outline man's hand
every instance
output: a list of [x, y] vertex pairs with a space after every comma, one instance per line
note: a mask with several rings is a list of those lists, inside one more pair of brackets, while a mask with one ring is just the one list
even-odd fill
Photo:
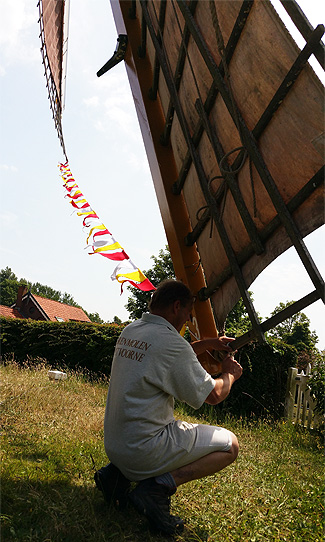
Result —
[[196, 354], [199, 355], [207, 350], [211, 352], [215, 351], [222, 351], [233, 352], [232, 348], [228, 344], [236, 339], [230, 337], [222, 336], [223, 337], [210, 338], [199, 340], [191, 343], [191, 345]]
[[227, 373], [233, 375], [234, 379], [238, 380], [242, 374], [243, 370], [241, 366], [234, 358], [231, 354], [229, 354], [222, 360], [221, 365], [222, 369], [222, 373]]
[[200, 363], [209, 374], [214, 375], [219, 374], [222, 370], [222, 362], [224, 358], [228, 356], [227, 352], [234, 354], [234, 350], [227, 344], [235, 340], [234, 338], [223, 336], [221, 337], [209, 338], [190, 343], [198, 358]]
[[221, 363], [222, 372], [220, 376], [215, 379], [215, 386], [211, 393], [208, 396], [205, 402], [212, 405], [217, 404], [223, 401], [229, 394], [231, 389], [234, 382], [239, 379], [241, 375], [243, 370], [240, 364], [235, 360], [231, 354], [227, 354], [224, 358]]
[[234, 338], [225, 336], [224, 336], [213, 339], [211, 339], [212, 346], [209, 348], [213, 350], [224, 351], [233, 352], [232, 347], [228, 344], [235, 340]]

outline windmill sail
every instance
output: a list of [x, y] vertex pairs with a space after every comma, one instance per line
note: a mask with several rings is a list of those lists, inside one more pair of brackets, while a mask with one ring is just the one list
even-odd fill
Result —
[[39, 10], [39, 15], [41, 46], [42, 59], [44, 67], [50, 105], [55, 125], [65, 158], [67, 158], [63, 136], [62, 127], [62, 114], [64, 98], [65, 76], [65, 72], [67, 53], [67, 35], [69, 12], [69, 0], [39, 0], [38, 4]]
[[[265, 331], [319, 299], [324, 300], [324, 282], [303, 239], [324, 223], [324, 88], [307, 61], [313, 55], [324, 69], [323, 25], [312, 28], [295, 0], [280, 0], [306, 42], [301, 51], [268, 0], [110, 0], [118, 34], [118, 46], [112, 57], [96, 75], [109, 77], [109, 70], [124, 58], [159, 205], [177, 277], [190, 286], [197, 296], [191, 333], [197, 338], [215, 333], [217, 328], [222, 329], [227, 315], [238, 300], [242, 298], [252, 323], [252, 329], [236, 346], [252, 338], [262, 339]], [[311, 281], [312, 291], [289, 308], [264, 322], [259, 321], [248, 290], [258, 275], [283, 252], [293, 245]], [[61, 121], [65, 15], [67, 1], [39, 0], [42, 48], [52, 110], [61, 143], [64, 149]]]
[[275, 321], [259, 322], [248, 292], [249, 287], [261, 271], [289, 247], [294, 246], [313, 284], [312, 292], [293, 307], [297, 311], [324, 296], [324, 282], [302, 238], [324, 224], [324, 93], [322, 84], [307, 61], [312, 54], [324, 63], [323, 26], [312, 28], [294, 0], [284, 2], [305, 38], [307, 45], [300, 51], [269, 0], [198, 1], [172, 0], [111, 1], [118, 34], [129, 36], [125, 60], [155, 187], [177, 276], [191, 286], [199, 296], [195, 306], [197, 336], [207, 333], [210, 303], [220, 328], [231, 309], [242, 296], [252, 323], [252, 335], [260, 339]]

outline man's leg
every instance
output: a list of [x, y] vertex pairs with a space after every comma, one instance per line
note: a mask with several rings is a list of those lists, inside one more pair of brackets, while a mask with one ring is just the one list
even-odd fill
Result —
[[126, 507], [128, 494], [131, 485], [130, 482], [114, 464], [110, 463], [102, 468], [95, 473], [94, 478], [97, 488], [102, 492], [105, 499], [109, 504], [113, 503], [115, 507], [121, 509]]
[[177, 487], [182, 484], [190, 481], [208, 476], [220, 471], [236, 460], [238, 453], [238, 441], [236, 436], [231, 432], [232, 440], [232, 445], [228, 452], [213, 452], [183, 467], [181, 467], [170, 472], [174, 480]]
[[170, 515], [170, 498], [176, 491], [175, 484], [173, 488], [167, 485], [158, 483], [156, 478], [149, 478], [140, 482], [134, 490], [129, 495], [129, 499], [137, 511], [146, 516], [150, 524], [154, 529], [169, 535], [182, 532], [184, 525], [183, 520], [177, 516]]
[[232, 463], [237, 458], [238, 452], [238, 441], [236, 437], [233, 433], [228, 432], [231, 436], [232, 443], [228, 451], [216, 451], [209, 453], [185, 466], [180, 467], [162, 475], [147, 479], [139, 483], [137, 487], [130, 493], [129, 498], [132, 503], [139, 512], [146, 515], [152, 526], [163, 532], [169, 534], [181, 532], [183, 528], [183, 521], [179, 518], [170, 515], [170, 498], [176, 491], [176, 487], [184, 483], [216, 473]]

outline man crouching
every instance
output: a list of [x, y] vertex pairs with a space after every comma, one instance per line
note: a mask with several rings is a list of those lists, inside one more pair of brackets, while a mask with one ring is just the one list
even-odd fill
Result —
[[[197, 355], [209, 349], [231, 351], [228, 343], [233, 339], [226, 337], [206, 339], [189, 344], [179, 333], [185, 323], [190, 320], [194, 298], [189, 289], [181, 281], [167, 280], [161, 284], [153, 294], [149, 307], [150, 313], [143, 314], [141, 319], [130, 324], [122, 332], [117, 343], [113, 360], [104, 423], [104, 445], [110, 463], [95, 473], [95, 481], [107, 499], [123, 508], [128, 499], [140, 513], [145, 515], [154, 528], [167, 534], [182, 532], [183, 520], [170, 514], [170, 498], [181, 484], [216, 473], [235, 461], [238, 454], [238, 441], [233, 433], [221, 427], [183, 422], [174, 418], [174, 398], [185, 402], [197, 410], [204, 402], [215, 405], [227, 398], [233, 384], [242, 375], [242, 368], [230, 353], [223, 359], [221, 375], [215, 380], [199, 363]], [[139, 483], [130, 492], [130, 481]]]

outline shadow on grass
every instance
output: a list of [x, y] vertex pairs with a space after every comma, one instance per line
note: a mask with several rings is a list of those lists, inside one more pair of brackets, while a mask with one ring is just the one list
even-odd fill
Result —
[[167, 540], [199, 542], [205, 540], [207, 535], [196, 533], [186, 528], [182, 534], [176, 537], [166, 537], [150, 530], [146, 518], [142, 517], [130, 506], [125, 510], [119, 511], [105, 502], [101, 493], [96, 487], [87, 483], [80, 481], [80, 485], [67, 482], [51, 483], [30, 481], [26, 478], [17, 480], [4, 476], [1, 483], [2, 503], [1, 539], [7, 542], [105, 542], [109, 541], [122, 542], [155, 542]]

